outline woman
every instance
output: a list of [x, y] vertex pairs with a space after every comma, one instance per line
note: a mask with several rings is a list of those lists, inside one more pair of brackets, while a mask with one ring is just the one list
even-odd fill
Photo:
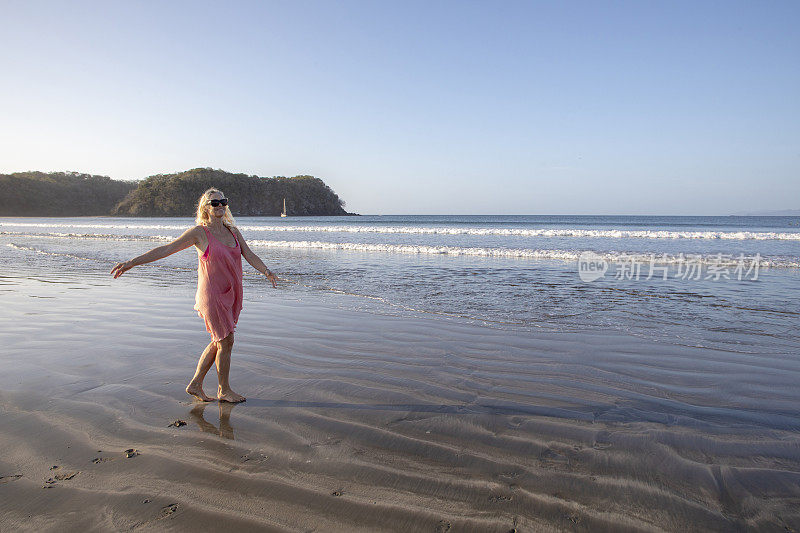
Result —
[[172, 243], [158, 247], [129, 261], [115, 265], [111, 272], [115, 279], [133, 267], [158, 260], [194, 245], [198, 252], [198, 284], [195, 307], [211, 335], [211, 341], [201, 355], [194, 376], [186, 389], [187, 393], [204, 402], [214, 400], [203, 392], [202, 382], [215, 361], [219, 383], [217, 400], [235, 403], [247, 399], [231, 390], [229, 383], [230, 357], [234, 339], [234, 331], [242, 306], [242, 274], [241, 257], [271, 281], [273, 287], [277, 287], [277, 278], [250, 249], [237, 228], [228, 206], [228, 200], [221, 191], [211, 187], [200, 197], [197, 208], [196, 226], [187, 230]]

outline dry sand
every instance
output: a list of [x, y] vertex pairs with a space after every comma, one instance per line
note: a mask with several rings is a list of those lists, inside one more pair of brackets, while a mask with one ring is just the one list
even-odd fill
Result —
[[[193, 288], [160, 286], [133, 278], [50, 279], [0, 277], [2, 362], [0, 390], [0, 531], [222, 530], [251, 531], [637, 531], [788, 531], [800, 529], [800, 450], [796, 354], [754, 355], [656, 343], [619, 334], [511, 331], [434, 316], [392, 316], [341, 309], [327, 300], [280, 290], [248, 295], [234, 345], [231, 382], [249, 400], [241, 405], [196, 404], [183, 390], [208, 337], [192, 308]], [[206, 392], [217, 389], [213, 369], [206, 381]]]

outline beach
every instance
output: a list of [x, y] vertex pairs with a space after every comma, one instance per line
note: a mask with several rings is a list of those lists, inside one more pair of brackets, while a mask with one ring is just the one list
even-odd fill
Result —
[[[2, 319], [5, 371], [0, 378], [1, 511], [5, 530], [206, 530], [228, 527], [257, 531], [528, 531], [559, 530], [617, 531], [795, 529], [800, 519], [800, 459], [795, 358], [750, 359], [708, 349], [667, 346], [613, 333], [519, 333], [437, 317], [399, 317], [337, 308], [309, 297], [288, 297], [270, 289], [247, 301], [236, 335], [231, 383], [249, 399], [242, 405], [195, 403], [183, 390], [205, 341], [202, 323], [193, 313], [191, 286], [171, 287], [140, 278], [107, 279], [95, 276], [4, 276]], [[763, 400], [764, 389], [782, 390], [780, 399]], [[206, 391], [215, 387], [212, 369]], [[691, 360], [692, 372], [679, 369]]]
[[[396, 263], [434, 277], [419, 283], [448, 283], [421, 254], [397, 258], [388, 252], [277, 252], [261, 244], [253, 247], [283, 278], [277, 291], [252, 271], [246, 271], [244, 308], [236, 332], [231, 374], [232, 388], [248, 398], [244, 404], [199, 403], [183, 392], [209, 336], [194, 309], [194, 251], [131, 270], [115, 281], [108, 275], [113, 257], [154, 246], [161, 237], [133, 237], [129, 226], [114, 237], [70, 232], [15, 229], [6, 218], [1, 236], [6, 259], [0, 272], [0, 334], [5, 372], [0, 373], [0, 512], [3, 531], [149, 530], [206, 531], [232, 527], [245, 531], [790, 531], [800, 529], [800, 426], [796, 334], [785, 328], [794, 320], [781, 299], [748, 314], [754, 321], [733, 328], [696, 320], [696, 311], [658, 331], [647, 322], [648, 301], [640, 303], [638, 327], [614, 328], [598, 319], [592, 328], [572, 317], [549, 323], [536, 316], [520, 325], [476, 313], [497, 288], [491, 284], [459, 286], [476, 304], [447, 313], [379, 291], [377, 281], [345, 292], [346, 279], [319, 281], [335, 268], [384, 268], [388, 286], [414, 283], [391, 269]], [[490, 270], [538, 270], [547, 298], [571, 290], [566, 265], [559, 270], [547, 263], [520, 263], [437, 257], [438, 264], [494, 279]], [[775, 281], [797, 275], [786, 269], [761, 279], [765, 289], [795, 297]], [[709, 313], [740, 286], [721, 287]], [[216, 393], [214, 369], [205, 381], [206, 393]]]

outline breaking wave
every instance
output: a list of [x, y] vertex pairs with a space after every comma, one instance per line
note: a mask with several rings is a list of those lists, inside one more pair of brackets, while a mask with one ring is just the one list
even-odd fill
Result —
[[[272, 225], [264, 226], [243, 225], [238, 227], [241, 231], [256, 232], [334, 233], [412, 234], [447, 235], [508, 236], [514, 237], [603, 238], [622, 239], [626, 238], [647, 239], [699, 239], [722, 240], [779, 240], [800, 241], [800, 232], [709, 231], [634, 230], [551, 228], [477, 228], [438, 226], [323, 225]], [[1, 222], [0, 227], [59, 228], [91, 229], [170, 230], [184, 230], [190, 225], [154, 224], [78, 224]]]
[[[587, 249], [552, 249], [530, 248], [482, 247], [438, 246], [411, 244], [366, 243], [315, 241], [262, 240], [254, 239], [247, 242], [251, 247], [262, 248], [305, 250], [339, 250], [353, 252], [482, 257], [527, 259], [536, 260], [552, 260], [568, 262], [576, 262]], [[746, 260], [752, 260], [752, 256], [739, 256], [720, 254], [678, 254], [656, 253], [634, 253], [623, 251], [612, 251], [608, 252], [593, 252], [602, 259], [612, 263], [629, 261], [640, 262], [652, 262], [660, 264], [676, 264], [689, 261], [707, 264], [736, 264], [742, 257]], [[47, 239], [83, 239], [116, 241], [169, 242], [175, 239], [175, 236], [155, 235], [129, 235], [82, 233], [64, 233], [24, 234], [0, 232], [0, 235], [8, 235], [28, 238]], [[800, 268], [800, 258], [793, 256], [759, 256], [760, 267]], [[20, 249], [35, 249], [9, 242], [9, 245]]]

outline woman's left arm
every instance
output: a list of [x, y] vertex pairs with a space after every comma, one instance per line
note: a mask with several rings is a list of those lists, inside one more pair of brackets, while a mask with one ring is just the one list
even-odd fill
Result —
[[269, 270], [263, 262], [248, 246], [238, 229], [239, 228], [232, 228], [235, 232], [240, 245], [242, 257], [255, 269], [262, 274], [264, 274], [267, 278], [272, 283], [273, 287], [277, 287], [277, 277], [273, 272]]

